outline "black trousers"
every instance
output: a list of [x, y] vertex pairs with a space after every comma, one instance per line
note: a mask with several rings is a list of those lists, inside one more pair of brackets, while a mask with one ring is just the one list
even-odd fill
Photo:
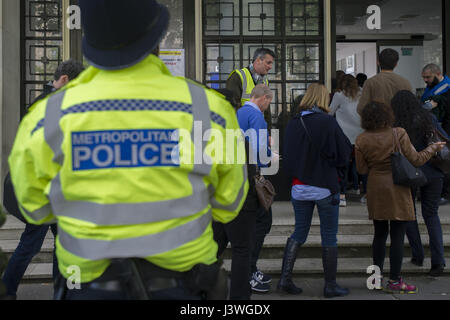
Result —
[[[422, 215], [426, 225], [429, 237], [429, 242], [431, 254], [431, 261], [432, 265], [445, 265], [443, 235], [440, 219], [438, 215], [439, 205], [443, 182], [443, 178], [437, 178], [433, 179], [429, 179], [427, 184], [419, 188], [418, 192], [420, 192], [421, 198], [421, 203]], [[406, 233], [412, 252], [412, 257], [419, 261], [424, 261], [424, 252], [417, 220], [414, 221], [409, 221], [407, 225]], [[413, 200], [415, 197], [416, 191], [413, 191]], [[416, 206], [414, 202], [415, 214], [416, 212]]]
[[408, 221], [401, 221], [373, 220], [375, 231], [373, 242], [373, 263], [379, 267], [380, 267], [382, 273], [383, 271], [385, 256], [387, 236], [390, 235], [391, 244], [390, 249], [390, 280], [399, 280], [402, 264], [403, 257], [404, 239]]
[[230, 242], [232, 250], [231, 279], [230, 290], [230, 299], [235, 300], [250, 300], [251, 290], [249, 280], [251, 250], [253, 246], [254, 232], [253, 232], [256, 220], [256, 210], [241, 210], [239, 214], [234, 220], [227, 224], [223, 224], [218, 222], [213, 222], [214, 239], [218, 245], [217, 257], [221, 256], [227, 246], [228, 242]]
[[266, 235], [270, 232], [272, 224], [272, 211], [271, 207], [268, 212], [260, 206], [256, 214], [256, 220], [254, 236], [254, 244], [251, 255], [251, 272], [253, 273], [257, 271], [257, 261], [259, 257]]

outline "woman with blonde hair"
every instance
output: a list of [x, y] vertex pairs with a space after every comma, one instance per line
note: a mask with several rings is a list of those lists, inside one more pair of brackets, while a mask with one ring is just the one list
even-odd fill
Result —
[[322, 259], [325, 279], [324, 296], [328, 298], [347, 295], [349, 290], [341, 287], [336, 283], [337, 263], [337, 240], [339, 205], [339, 191], [338, 172], [340, 168], [346, 165], [351, 153], [351, 144], [334, 118], [327, 114], [329, 110], [329, 92], [323, 85], [315, 83], [309, 86], [299, 106], [299, 112], [288, 124], [285, 135], [284, 160], [286, 171], [292, 178], [292, 188], [291, 192], [292, 202], [295, 214], [295, 229], [292, 235], [287, 239], [282, 266], [281, 276], [278, 286], [278, 290], [293, 294], [299, 294], [303, 291], [292, 282], [292, 272], [299, 247], [305, 243], [311, 224], [314, 208], [317, 204], [319, 214], [322, 244]]

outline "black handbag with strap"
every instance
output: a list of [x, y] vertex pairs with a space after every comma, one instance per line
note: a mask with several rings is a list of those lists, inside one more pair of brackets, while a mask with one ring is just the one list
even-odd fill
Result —
[[406, 186], [414, 188], [422, 186], [427, 183], [427, 179], [425, 175], [420, 168], [417, 168], [411, 164], [407, 158], [403, 155], [398, 139], [397, 135], [397, 131], [393, 127], [393, 151], [391, 155], [391, 160], [392, 172], [393, 180], [394, 184]]

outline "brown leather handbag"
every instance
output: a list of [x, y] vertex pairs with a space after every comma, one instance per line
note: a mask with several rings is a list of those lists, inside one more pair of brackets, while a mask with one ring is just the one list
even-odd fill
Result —
[[269, 210], [274, 200], [274, 198], [276, 194], [275, 189], [271, 182], [268, 180], [262, 175], [261, 175], [259, 167], [258, 166], [256, 175], [254, 177], [256, 192], [261, 206], [267, 211]]

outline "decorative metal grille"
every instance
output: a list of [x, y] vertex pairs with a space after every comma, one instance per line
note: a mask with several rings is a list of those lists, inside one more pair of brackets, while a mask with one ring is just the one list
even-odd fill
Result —
[[295, 98], [299, 95], [304, 94], [309, 83], [324, 81], [323, 56], [323, 0], [288, 0], [284, 1], [256, 0], [204, 0], [203, 5], [203, 36], [204, 50], [203, 54], [204, 72], [204, 83], [213, 88], [225, 87], [228, 76], [232, 70], [249, 66], [255, 50], [261, 47], [272, 49], [277, 55], [274, 65], [268, 76], [271, 89], [274, 91], [274, 99], [271, 105], [272, 123], [279, 128], [285, 125], [285, 117], [292, 113], [293, 109], [292, 105]]
[[22, 24], [21, 56], [23, 69], [22, 72], [22, 111], [32, 103], [37, 96], [43, 92], [43, 85], [52, 80], [55, 71], [57, 67], [62, 61], [63, 52], [62, 47], [63, 43], [62, 38], [63, 28], [62, 7], [62, 0], [21, 0]]

